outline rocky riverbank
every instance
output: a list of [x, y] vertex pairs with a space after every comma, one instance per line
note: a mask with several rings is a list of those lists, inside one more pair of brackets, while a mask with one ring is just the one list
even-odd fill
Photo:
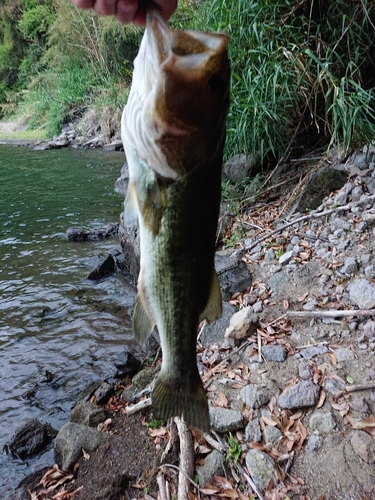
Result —
[[[212, 433], [205, 436], [194, 430], [189, 450], [179, 429], [173, 424], [154, 421], [149, 405], [149, 391], [160, 364], [157, 352], [144, 362], [143, 369], [135, 376], [126, 368], [128, 360], [138, 369], [130, 356], [121, 366], [124, 371], [117, 382], [104, 384], [73, 410], [70, 422], [62, 428], [54, 442], [57, 465], [21, 486], [13, 498], [27, 498], [42, 499], [118, 500], [128, 498], [171, 498], [178, 490], [178, 469], [183, 469], [187, 454], [193, 462], [191, 498], [231, 498], [359, 500], [375, 498], [375, 243], [375, 147], [366, 147], [344, 158], [337, 154], [326, 158], [285, 165], [275, 171], [255, 202], [230, 217], [223, 206], [221, 238], [225, 244], [217, 254], [217, 268], [223, 293], [224, 316], [212, 325], [201, 325], [197, 350], [198, 363], [209, 401]], [[137, 230], [130, 234], [120, 224], [120, 232], [127, 270], [135, 276], [137, 272]], [[126, 185], [126, 170], [120, 185]]]

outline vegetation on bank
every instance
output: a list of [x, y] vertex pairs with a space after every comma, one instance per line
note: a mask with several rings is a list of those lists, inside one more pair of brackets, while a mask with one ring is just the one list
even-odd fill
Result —
[[[172, 27], [202, 29], [227, 32], [231, 36], [230, 53], [232, 68], [231, 107], [228, 122], [226, 157], [242, 152], [259, 152], [264, 162], [291, 154], [297, 156], [308, 148], [340, 144], [346, 147], [357, 141], [373, 140], [375, 136], [375, 0], [293, 0], [180, 0], [179, 8], [171, 21]], [[123, 26], [114, 19], [95, 16], [91, 11], [79, 11], [66, 0], [4, 0], [0, 6], [0, 119], [7, 119], [16, 109], [30, 116], [29, 125], [31, 129], [44, 128], [49, 136], [58, 133], [64, 123], [81, 116], [89, 109], [94, 109], [105, 132], [109, 139], [118, 128], [121, 112], [126, 100], [131, 79], [132, 61], [137, 51], [142, 31], [131, 25]]]

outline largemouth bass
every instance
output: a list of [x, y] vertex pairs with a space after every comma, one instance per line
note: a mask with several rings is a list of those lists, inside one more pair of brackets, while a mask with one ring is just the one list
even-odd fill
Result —
[[204, 318], [209, 322], [219, 319], [222, 312], [221, 292], [214, 266], [214, 248], [221, 193], [221, 172], [226, 120], [229, 103], [229, 86], [230, 70], [227, 54], [228, 36], [201, 32], [171, 30], [156, 10], [148, 12], [146, 28], [134, 66], [132, 86], [122, 119], [122, 138], [129, 167], [129, 187], [125, 202], [124, 220], [127, 225], [133, 224], [138, 217], [140, 232], [140, 272], [138, 280], [138, 293], [133, 318], [133, 329], [138, 343], [143, 344], [156, 326], [160, 335], [162, 352], [162, 366], [152, 394], [153, 413], [157, 418], [182, 417], [187, 424], [209, 431], [209, 417], [207, 401], [196, 363], [196, 340], [199, 321]]

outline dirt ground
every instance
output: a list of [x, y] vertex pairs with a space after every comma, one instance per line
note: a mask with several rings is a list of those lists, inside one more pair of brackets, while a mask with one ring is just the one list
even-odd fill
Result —
[[[363, 270], [374, 264], [375, 243], [372, 222], [375, 218], [372, 197], [367, 204], [353, 204], [346, 210], [336, 211], [338, 192], [331, 194], [319, 211], [332, 210], [329, 215], [297, 221], [301, 215], [294, 216], [295, 224], [281, 230], [258, 245], [253, 245], [254, 241], [287, 223], [283, 209], [300, 177], [293, 182], [287, 180], [295, 175], [295, 171], [274, 179], [275, 187], [259, 198], [255, 204], [232, 219], [228, 228], [227, 241], [231, 241], [229, 253], [240, 250], [252, 276], [252, 287], [231, 297], [230, 302], [236, 309], [260, 302], [259, 327], [245, 338], [230, 343], [223, 338], [222, 345], [198, 346], [198, 361], [204, 368], [203, 379], [210, 402], [213, 406], [241, 411], [245, 422], [233, 435], [239, 446], [239, 461], [235, 462], [226, 449], [224, 470], [202, 489], [191, 486], [190, 498], [227, 498], [277, 500], [375, 500], [375, 383], [374, 336], [365, 334], [372, 325], [371, 311], [361, 317], [355, 314], [356, 307], [349, 293], [349, 285], [356, 279], [367, 279], [370, 284], [375, 283], [375, 276]], [[125, 414], [126, 402], [114, 398], [107, 406], [116, 412], [107, 430], [113, 438], [89, 457], [82, 457], [73, 479], [65, 483], [52, 499], [103, 500], [123, 500], [133, 498], [176, 498], [178, 471], [172, 467], [160, 468], [160, 457], [171, 437], [171, 428], [164, 422], [157, 427], [146, 425], [153, 421], [147, 409], [130, 417]], [[285, 388], [300, 382], [303, 364], [308, 365], [312, 379], [320, 388], [319, 402], [313, 407], [289, 410], [278, 406], [278, 396]], [[279, 481], [261, 493], [252, 489], [246, 475], [246, 454], [252, 447], [267, 453], [275, 463]], [[274, 389], [273, 397], [262, 410], [246, 408], [239, 395], [242, 388], [249, 383], [259, 386], [266, 384]], [[272, 443], [246, 441], [245, 425], [257, 418], [261, 427], [274, 426], [280, 430], [281, 438]], [[215, 446], [196, 431], [193, 435], [196, 464], [203, 463], [205, 457]], [[261, 348], [267, 345], [281, 345], [287, 350], [288, 356], [284, 362], [270, 361], [261, 356]], [[371, 196], [361, 175], [350, 175], [346, 187], [349, 194], [343, 204], [351, 203], [350, 192], [355, 187], [361, 187], [364, 197]], [[300, 249], [290, 263], [281, 265], [280, 260], [294, 236]], [[163, 461], [178, 467], [178, 439], [174, 438], [173, 452]], [[312, 419], [324, 413], [331, 426], [314, 428]], [[327, 351], [303, 358], [307, 346], [326, 347]], [[358, 266], [350, 272], [341, 272], [349, 257], [356, 260]], [[211, 436], [217, 442], [231, 443], [227, 432]], [[343, 310], [354, 312], [344, 317], [324, 312]], [[320, 444], [316, 450], [309, 442], [311, 436], [319, 436]], [[37, 500], [44, 498], [39, 487], [30, 498]], [[232, 236], [236, 227], [242, 228], [243, 234], [234, 240]], [[276, 274], [283, 278], [280, 285], [271, 285]], [[292, 311], [301, 311], [302, 317], [288, 316]], [[329, 384], [338, 384], [338, 391], [329, 390]], [[160, 490], [160, 484], [168, 485], [167, 492]], [[364, 390], [355, 390], [360, 383], [365, 385]], [[371, 221], [365, 226], [358, 225], [365, 220]]]

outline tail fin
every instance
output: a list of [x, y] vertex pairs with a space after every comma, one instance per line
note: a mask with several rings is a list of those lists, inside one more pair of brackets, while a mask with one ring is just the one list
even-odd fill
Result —
[[199, 428], [205, 432], [209, 432], [210, 428], [210, 423], [207, 399], [204, 390], [199, 374], [188, 384], [174, 384], [168, 381], [161, 372], [155, 384], [152, 397], [153, 412], [156, 418], [167, 419], [176, 416], [181, 417], [188, 425]]

